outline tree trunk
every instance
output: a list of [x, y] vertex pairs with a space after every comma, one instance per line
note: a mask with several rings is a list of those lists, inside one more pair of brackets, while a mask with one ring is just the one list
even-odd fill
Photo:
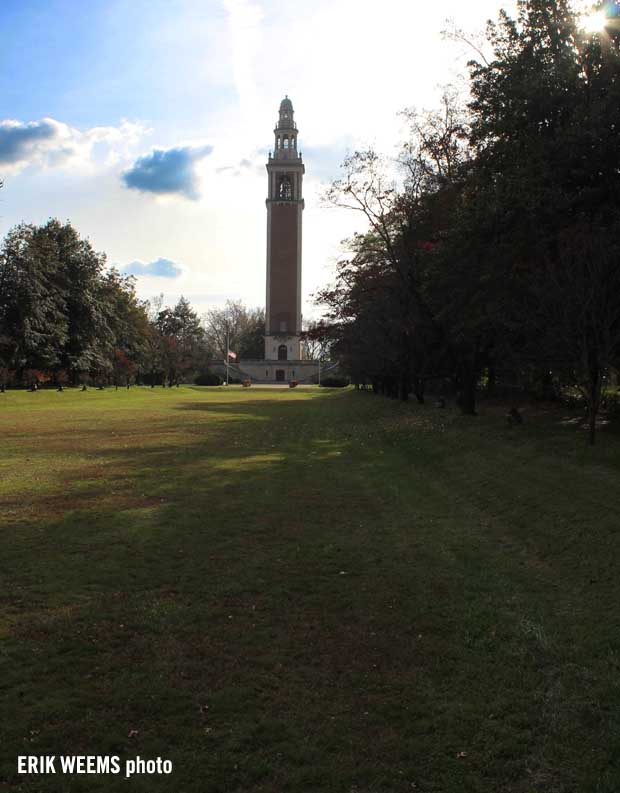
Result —
[[419, 377], [415, 377], [413, 383], [414, 391], [416, 398], [418, 404], [425, 404], [425, 383], [424, 379]]
[[589, 374], [588, 389], [588, 411], [589, 445], [595, 445], [596, 435], [596, 421], [601, 401], [602, 381], [602, 372], [598, 362], [598, 357], [595, 353], [591, 353], [589, 357], [588, 376]]
[[467, 365], [461, 369], [458, 380], [458, 389], [456, 401], [462, 414], [467, 415], [476, 415], [476, 394], [477, 372], [474, 366]]
[[490, 363], [488, 367], [487, 374], [487, 394], [494, 397], [496, 385], [496, 368], [494, 363]]
[[401, 401], [408, 401], [409, 397], [410, 385], [409, 381], [406, 375], [402, 375], [399, 379], [399, 397]]
[[596, 425], [597, 411], [595, 406], [591, 403], [589, 410], [589, 445], [595, 445], [596, 435]]

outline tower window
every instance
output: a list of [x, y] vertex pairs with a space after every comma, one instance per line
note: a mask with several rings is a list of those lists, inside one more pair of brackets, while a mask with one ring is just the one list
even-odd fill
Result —
[[288, 137], [285, 137], [284, 140], [284, 148], [287, 149], [289, 148], [289, 141]]
[[278, 198], [282, 200], [292, 200], [292, 194], [291, 183], [288, 176], [285, 175], [280, 178], [278, 193]]
[[287, 360], [287, 348], [285, 344], [279, 346], [278, 351], [278, 360]]

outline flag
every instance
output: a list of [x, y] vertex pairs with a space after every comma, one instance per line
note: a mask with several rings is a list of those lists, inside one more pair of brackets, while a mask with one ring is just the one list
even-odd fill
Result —
[[234, 362], [237, 358], [236, 353], [233, 352], [229, 350], [228, 353], [228, 359], [231, 360], [231, 358]]
[[428, 251], [433, 250], [436, 246], [437, 243], [423, 240], [417, 240], [415, 244], [418, 249], [426, 250]]

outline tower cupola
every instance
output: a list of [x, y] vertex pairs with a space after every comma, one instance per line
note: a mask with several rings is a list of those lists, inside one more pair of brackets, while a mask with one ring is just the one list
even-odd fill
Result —
[[283, 160], [298, 159], [300, 158], [297, 148], [297, 128], [294, 119], [294, 111], [292, 101], [287, 96], [281, 101], [279, 109], [279, 117], [274, 132], [275, 137], [273, 159]]
[[279, 113], [279, 118], [278, 127], [281, 129], [295, 128], [294, 119], [294, 111], [292, 103], [288, 96], [285, 97], [280, 104]]

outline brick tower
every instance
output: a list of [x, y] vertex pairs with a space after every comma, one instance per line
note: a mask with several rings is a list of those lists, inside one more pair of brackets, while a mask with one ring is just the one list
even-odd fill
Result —
[[297, 129], [291, 100], [286, 96], [280, 105], [278, 122], [274, 131], [275, 136], [274, 151], [270, 155], [266, 166], [268, 175], [267, 220], [266, 316], [265, 359], [269, 361], [300, 360], [301, 302], [302, 213], [304, 206], [302, 187], [304, 167], [297, 145]]

